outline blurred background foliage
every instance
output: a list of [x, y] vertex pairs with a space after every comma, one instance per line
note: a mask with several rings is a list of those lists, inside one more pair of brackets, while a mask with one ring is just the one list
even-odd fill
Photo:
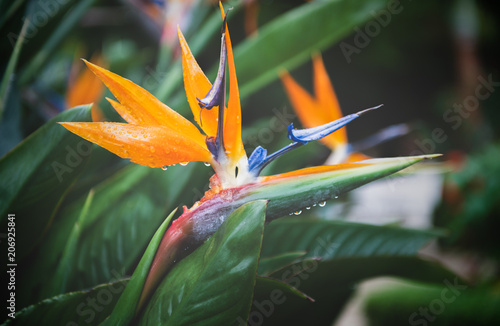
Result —
[[[433, 174], [433, 190], [421, 183], [426, 173], [415, 181], [393, 182], [396, 188], [377, 204], [386, 208], [376, 214], [405, 226], [437, 226], [448, 231], [432, 248], [420, 254], [436, 259], [459, 275], [468, 288], [433, 319], [408, 319], [439, 297], [443, 279], [453, 280], [453, 275], [410, 258], [393, 257], [382, 260], [357, 261], [355, 257], [340, 261], [325, 262], [339, 271], [333, 280], [324, 268], [300, 290], [326, 300], [288, 317], [293, 321], [311, 321], [318, 311], [331, 311], [314, 320], [330, 323], [337, 317], [361, 280], [380, 275], [394, 275], [414, 280], [383, 284], [364, 295], [365, 322], [374, 325], [418, 324], [451, 325], [475, 323], [489, 325], [500, 319], [498, 294], [500, 243], [495, 236], [500, 225], [500, 152], [499, 148], [500, 104], [500, 14], [494, 2], [483, 0], [424, 1], [357, 1], [336, 6], [335, 1], [231, 1], [223, 6], [233, 8], [228, 19], [242, 98], [243, 134], [247, 154], [259, 144], [271, 151], [287, 143], [285, 124], [298, 123], [277, 74], [285, 68], [307, 89], [312, 90], [311, 54], [320, 51], [345, 114], [382, 103], [386, 106], [368, 118], [361, 119], [347, 128], [350, 141], [357, 142], [392, 124], [407, 123], [412, 132], [364, 152], [375, 157], [444, 153], [444, 161]], [[214, 75], [218, 58], [220, 17], [215, 3], [207, 0], [175, 1], [121, 0], [16, 0], [0, 2], [0, 69], [2, 77], [0, 88], [0, 155], [4, 155], [69, 107], [82, 105], [77, 111], [69, 111], [57, 121], [90, 121], [90, 108], [83, 105], [94, 101], [106, 121], [122, 121], [103, 97], [112, 97], [108, 90], [90, 92], [100, 87], [95, 81], [77, 82], [86, 71], [80, 57], [94, 61], [146, 88], [169, 106], [191, 119], [183, 89], [176, 26], [181, 28], [201, 66]], [[13, 208], [41, 218], [19, 223], [18, 258], [36, 268], [24, 268], [19, 278], [26, 284], [19, 290], [18, 307], [24, 307], [56, 294], [93, 287], [132, 273], [155, 230], [174, 207], [190, 206], [206, 192], [211, 169], [199, 163], [169, 168], [167, 172], [131, 165], [97, 146], [50, 131], [51, 142], [28, 139], [37, 148], [47, 148], [42, 156], [35, 152], [20, 174], [9, 177], [23, 181], [14, 187], [7, 186], [9, 168], [5, 159], [2, 168], [2, 215]], [[330, 151], [318, 143], [308, 145], [275, 161], [263, 173], [270, 174], [323, 163]], [[352, 220], [352, 206], [358, 205], [355, 192], [322, 209], [314, 208], [303, 212], [301, 218]], [[395, 193], [409, 188], [411, 195], [403, 205], [413, 201], [429, 208], [415, 225], [393, 213], [389, 207], [398, 206]], [[63, 182], [56, 182], [52, 163], [77, 160], [64, 143], [88, 147], [75, 155], [81, 160], [63, 176]], [[398, 13], [389, 15], [384, 27], [376, 17], [392, 4], [397, 3]], [[265, 280], [256, 288], [255, 297], [267, 298]], [[388, 222], [366, 215], [362, 222], [380, 224]], [[371, 37], [367, 22], [378, 22], [379, 29]], [[346, 56], [345, 44], [357, 49]], [[58, 275], [46, 283], [46, 275]]]

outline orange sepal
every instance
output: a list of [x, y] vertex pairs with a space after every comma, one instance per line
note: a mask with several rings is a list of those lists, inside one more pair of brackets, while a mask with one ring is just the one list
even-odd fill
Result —
[[184, 162], [195, 161], [211, 162], [212, 158], [211, 154], [205, 146], [203, 136], [195, 137], [186, 137], [183, 133], [179, 133], [163, 126], [153, 126], [137, 125], [122, 123], [101, 122], [85, 123], [60, 123], [70, 131], [89, 141], [93, 142], [103, 147], [117, 155], [123, 158], [129, 158], [133, 162], [143, 165], [156, 168]]
[[[235, 66], [232, 46], [227, 25], [226, 24], [225, 32], [225, 36], [227, 51], [227, 58], [229, 74], [229, 88], [230, 86], [228, 103], [224, 126], [224, 143], [230, 159], [236, 163], [245, 154], [241, 136], [241, 108], [240, 99]], [[223, 21], [225, 18], [225, 14], [221, 2], [219, 4]]]
[[206, 109], [201, 109], [196, 98], [203, 98], [206, 96], [212, 85], [199, 66], [190, 49], [179, 27], [177, 29], [182, 52], [182, 63], [184, 83], [187, 99], [193, 114], [195, 120], [205, 133], [208, 136], [215, 137], [217, 134], [218, 107], [214, 107], [210, 110]]
[[274, 175], [261, 177], [260, 181], [262, 183], [290, 177], [298, 177], [313, 174], [328, 172], [353, 168], [357, 168], [370, 165], [370, 163], [347, 163], [345, 164], [327, 165], [311, 167], [292, 171], [290, 172]]
[[102, 80], [121, 104], [129, 108], [129, 116], [133, 118], [137, 124], [162, 125], [181, 133], [192, 135], [200, 134], [198, 129], [189, 121], [160, 101], [147, 91], [133, 82], [107, 70], [84, 60], [90, 70]]
[[126, 106], [112, 99], [108, 98], [105, 99], [113, 106], [113, 107], [122, 118], [126, 121], [131, 124], [139, 124], [144, 123], [140, 120], [142, 119], [137, 119], [137, 115], [133, 112], [133, 110]]

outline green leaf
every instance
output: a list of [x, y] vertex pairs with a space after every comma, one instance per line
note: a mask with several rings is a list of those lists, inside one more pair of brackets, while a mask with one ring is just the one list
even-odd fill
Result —
[[147, 276], [152, 262], [158, 247], [169, 224], [171, 219], [175, 213], [174, 210], [165, 220], [155, 233], [138, 265], [133, 274], [128, 284], [113, 310], [109, 318], [104, 321], [103, 325], [124, 325], [130, 323], [134, 317], [135, 311]]
[[267, 277], [258, 276], [256, 279], [256, 284], [254, 288], [254, 297], [267, 297], [275, 303], [279, 303], [284, 300], [279, 298], [283, 295], [286, 296], [292, 296], [303, 299], [306, 299], [313, 302], [314, 300], [295, 288], [288, 284], [283, 281], [278, 280]]
[[280, 269], [291, 264], [307, 253], [307, 251], [298, 251], [296, 252], [289, 252], [270, 257], [262, 257], [259, 262], [258, 273], [260, 275], [268, 275], [275, 271]]
[[389, 226], [381, 226], [341, 221], [309, 220], [294, 218], [289, 219], [272, 221], [266, 228], [263, 244], [262, 257], [271, 257], [299, 251], [308, 251], [304, 257], [320, 257], [323, 261], [342, 258], [370, 257], [381, 256], [413, 256], [424, 244], [443, 233]]
[[[127, 258], [131, 259], [134, 251], [141, 250], [134, 241], [143, 240], [129, 235], [140, 233], [136, 228], [136, 220], [143, 221], [143, 215], [129, 216], [128, 212], [136, 214], [137, 210], [130, 210], [127, 194], [134, 193], [130, 191], [147, 173], [148, 169], [140, 166], [135, 168], [131, 166], [105, 181], [93, 190], [94, 198], [91, 205], [85, 208], [86, 196], [69, 206], [63, 208], [57, 215], [53, 224], [45, 240], [40, 245], [32, 263], [33, 268], [29, 270], [22, 276], [23, 284], [19, 289], [23, 293], [20, 297], [19, 304], [23, 305], [32, 303], [48, 297], [82, 288], [90, 287], [108, 281], [110, 273], [114, 271], [123, 273], [126, 266], [123, 252], [128, 252]], [[96, 253], [107, 253], [108, 259], [101, 260], [102, 255], [91, 256], [83, 248], [87, 238], [94, 240]], [[67, 280], [51, 277], [48, 283], [46, 275], [54, 270], [71, 271]], [[150, 204], [146, 206], [141, 202], [141, 209], [144, 214], [151, 213]], [[74, 247], [74, 252], [63, 259], [63, 252], [69, 250], [68, 247]], [[88, 232], [94, 221], [101, 225]], [[83, 271], [79, 271], [78, 262], [84, 262]], [[124, 233], [122, 223], [127, 223], [126, 228], [130, 232]], [[128, 210], [124, 216], [122, 209], [125, 205]], [[114, 222], [114, 225], [105, 224], [107, 221]], [[150, 239], [150, 233], [148, 238], [144, 239], [145, 243]], [[148, 224], [139, 222], [139, 226]], [[82, 211], [86, 211], [82, 219]], [[120, 264], [113, 264], [118, 260]], [[121, 251], [125, 248], [130, 251]]]
[[0, 194], [2, 198], [0, 202], [1, 223], [3, 228], [7, 221], [7, 214], [16, 214], [17, 224], [17, 233], [16, 260], [18, 261], [37, 245], [46, 231], [59, 205], [69, 188], [82, 171], [90, 153], [91, 147], [90, 143], [71, 133], [56, 122], [63, 121], [91, 121], [90, 106], [82, 106], [61, 113], [30, 136], [0, 160], [0, 178], [3, 182], [0, 186]]
[[8, 21], [12, 16], [26, 0], [13, 0], [15, 1], [7, 2], [3, 1], [5, 2], [0, 3], [0, 9], [2, 12], [0, 19], [0, 28], [4, 27], [4, 23]]
[[348, 34], [353, 32], [353, 28], [373, 18], [372, 12], [386, 7], [387, 0], [334, 0], [330, 1], [316, 1], [305, 4], [280, 16], [259, 29], [257, 37], [248, 38], [235, 48], [235, 60], [241, 96], [244, 97], [264, 86], [278, 77], [279, 71], [283, 69], [291, 70], [303, 62], [309, 60], [312, 52], [322, 50], [339, 41]]
[[128, 280], [116, 280], [112, 283], [100, 285], [90, 290], [73, 292], [60, 295], [47, 299], [16, 312], [15, 319], [9, 319], [4, 325], [14, 326], [15, 325], [35, 325], [98, 325], [108, 316], [118, 299], [127, 284]]
[[25, 41], [26, 31], [30, 22], [26, 19], [21, 30], [18, 38], [15, 44], [13, 52], [11, 56], [7, 65], [6, 70], [0, 84], [0, 122], [2, 119], [3, 115], [7, 101], [9, 90], [14, 79], [14, 73], [22, 46]]
[[69, 235], [67, 243], [60, 259], [58, 267], [55, 271], [54, 276], [49, 279], [46, 283], [50, 291], [46, 297], [50, 297], [51, 292], [57, 294], [66, 292], [67, 284], [70, 279], [72, 274], [76, 272], [70, 263], [73, 257], [77, 257], [77, 245], [82, 232], [82, 225], [88, 215], [89, 208], [92, 203], [94, 195], [94, 191], [91, 191], [88, 196], [83, 208], [80, 213], [80, 215]]
[[[53, 52], [64, 39], [72, 30], [81, 18], [93, 4], [97, 0], [85, 0], [81, 1], [74, 1], [76, 4], [62, 17], [61, 21], [57, 22], [56, 27], [50, 34], [48, 38], [43, 43], [42, 48], [37, 51], [35, 56], [30, 60], [20, 76], [20, 84], [22, 85], [28, 83], [43, 67], [45, 63]], [[44, 14], [46, 12], [40, 3], [38, 3], [32, 7], [34, 14], [38, 14], [40, 9]], [[58, 14], [60, 10], [65, 10], [66, 4], [62, 5], [62, 6], [55, 2], [54, 6], [58, 9], [54, 11]]]
[[246, 321], [252, 298], [264, 226], [266, 201], [257, 201], [246, 204], [234, 211], [231, 215], [211, 238], [194, 252], [178, 264], [168, 275], [158, 288], [145, 310], [140, 323], [142, 325], [228, 325], [240, 320]]
[[[124, 273], [134, 269], [150, 239], [169, 211], [178, 206], [180, 200], [190, 204], [199, 198], [193, 198], [194, 185], [206, 179], [200, 176], [210, 170], [201, 163], [172, 167], [165, 171], [132, 164], [102, 182], [93, 189], [94, 194], [92, 203], [89, 207], [84, 219], [78, 220], [85, 206], [85, 195], [62, 208], [56, 217], [47, 237], [38, 248], [30, 269], [22, 275], [23, 284], [19, 288], [20, 296], [19, 305], [24, 306], [58, 294], [89, 287], [106, 282], [116, 273]], [[50, 276], [49, 281], [45, 275], [52, 275], [55, 270], [62, 271], [68, 278]], [[62, 254], [72, 246], [71, 254]], [[195, 196], [202, 196], [198, 191]]]
[[456, 276], [433, 263], [427, 262], [415, 257], [384, 257], [349, 258], [340, 258], [325, 262], [304, 261], [289, 267], [274, 275], [278, 280], [282, 280], [315, 300], [314, 302], [310, 302], [294, 295], [285, 295], [285, 299], [273, 304], [269, 309], [273, 310], [273, 314], [267, 314], [260, 306], [270, 298], [269, 293], [256, 293], [250, 315], [250, 319], [256, 324], [261, 319], [260, 325], [300, 325], [304, 324], [319, 325], [331, 325], [340, 312], [347, 301], [352, 295], [357, 283], [369, 278], [381, 276], [395, 276], [412, 278], [425, 281], [438, 283], [447, 278], [452, 279]]
[[2, 119], [0, 122], [0, 157], [6, 154], [22, 141], [23, 138], [20, 126], [21, 126], [22, 113], [21, 98], [19, 90], [17, 86], [14, 83], [7, 94], [5, 111], [3, 113]]
[[387, 280], [368, 293], [363, 303], [363, 307], [370, 321], [370, 325], [378, 326], [383, 325], [467, 325], [484, 326], [500, 324], [500, 295], [493, 285], [490, 289], [483, 285], [471, 287], [468, 283], [456, 278], [446, 278], [436, 284], [431, 283], [411, 282], [407, 280]]

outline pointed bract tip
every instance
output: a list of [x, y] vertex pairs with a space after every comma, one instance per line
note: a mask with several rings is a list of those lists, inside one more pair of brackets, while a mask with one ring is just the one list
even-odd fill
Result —
[[355, 114], [359, 116], [360, 116], [366, 113], [377, 109], [383, 106], [384, 106], [384, 104], [380, 104], [380, 105], [365, 109], [365, 110], [360, 111], [356, 113]]
[[441, 157], [444, 155], [439, 153], [437, 154], [432, 154], [424, 155], [423, 158], [426, 159], [431, 159], [439, 157]]
[[[223, 21], [221, 29], [221, 34], [224, 34], [226, 30], [227, 24], [227, 22], [228, 12], [233, 9], [232, 8], [228, 8], [228, 9], [223, 16]], [[222, 8], [221, 10], [223, 10]]]

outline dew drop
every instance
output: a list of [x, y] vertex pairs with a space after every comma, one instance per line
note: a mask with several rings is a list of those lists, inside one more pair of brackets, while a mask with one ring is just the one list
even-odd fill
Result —
[[307, 205], [306, 210], [310, 210], [312, 208], [308, 206]]
[[154, 146], [150, 146], [150, 150], [153, 154], [155, 151], [155, 150]]
[[316, 207], [317, 206], [316, 202], [314, 205], [313, 203], [313, 207]]
[[321, 207], [325, 207], [326, 203], [326, 201], [322, 201], [324, 202], [320, 202], [318, 205]]
[[293, 215], [295, 213], [292, 212], [290, 213], [289, 214], [289, 215]]
[[338, 199], [339, 196], [337, 195], [333, 198]]
[[189, 162], [180, 162], [179, 164], [182, 166], [187, 166]]
[[164, 172], [165, 171], [168, 169], [168, 166], [164, 165], [166, 166], [162, 166], [161, 168]]
[[208, 167], [210, 166], [210, 163], [206, 162], [204, 162], [204, 165]]
[[302, 212], [302, 210], [299, 210], [293, 213], [295, 215], [300, 215]]

